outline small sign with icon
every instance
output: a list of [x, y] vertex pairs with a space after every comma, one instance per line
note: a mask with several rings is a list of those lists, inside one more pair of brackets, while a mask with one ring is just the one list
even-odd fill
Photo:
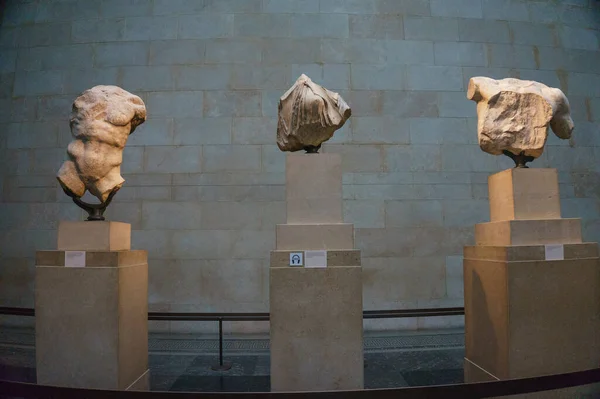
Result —
[[293, 252], [289, 254], [290, 256], [290, 260], [289, 265], [292, 266], [303, 266], [304, 262], [303, 261], [303, 253], [301, 252]]

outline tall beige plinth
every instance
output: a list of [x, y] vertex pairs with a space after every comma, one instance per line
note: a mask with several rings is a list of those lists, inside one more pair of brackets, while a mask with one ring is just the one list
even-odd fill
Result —
[[132, 390], [147, 390], [149, 386], [148, 359], [148, 274], [147, 251], [130, 250], [130, 240], [131, 228], [129, 224], [114, 222], [87, 221], [83, 222], [60, 222], [58, 234], [58, 250], [36, 252], [36, 282], [35, 295], [37, 383], [47, 385], [103, 389]]
[[[488, 180], [492, 222], [475, 225], [476, 246], [465, 246], [464, 255], [465, 334], [466, 343], [465, 382], [472, 382], [521, 378], [570, 372], [598, 367], [600, 360], [600, 266], [597, 243], [582, 243], [580, 219], [561, 219], [557, 173], [555, 169], [511, 169], [490, 176]], [[562, 398], [589, 392], [596, 388], [590, 386], [523, 396], [529, 398]]]
[[276, 250], [271, 252], [270, 291], [271, 391], [312, 391], [362, 389], [364, 384], [362, 306], [362, 272], [360, 251], [354, 249], [354, 225], [342, 223], [342, 183], [341, 158], [339, 154], [289, 154], [286, 163], [287, 224], [276, 226]]

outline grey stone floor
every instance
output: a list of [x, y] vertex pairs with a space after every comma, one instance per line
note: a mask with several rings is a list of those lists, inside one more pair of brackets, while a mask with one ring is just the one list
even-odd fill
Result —
[[[151, 376], [151, 390], [156, 391], [211, 391], [215, 392], [270, 391], [269, 367], [269, 342], [267, 337], [225, 337], [224, 360], [233, 365], [229, 371], [212, 371], [211, 366], [218, 363], [218, 341], [216, 337], [190, 334], [151, 334], [149, 341], [149, 356]], [[463, 382], [464, 333], [460, 330], [404, 332], [365, 335], [365, 388], [381, 388], [459, 383]], [[35, 382], [35, 361], [34, 332], [30, 329], [0, 328], [0, 379]]]

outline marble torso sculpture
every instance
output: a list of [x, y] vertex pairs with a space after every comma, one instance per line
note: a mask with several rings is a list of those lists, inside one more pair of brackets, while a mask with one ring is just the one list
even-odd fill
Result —
[[351, 116], [351, 109], [339, 94], [328, 90], [315, 83], [303, 73], [295, 83], [280, 99], [278, 105], [277, 145], [281, 151], [295, 151], [304, 150], [308, 153], [316, 153], [323, 143], [331, 138], [336, 130], [342, 127], [347, 119]]
[[478, 126], [478, 138], [480, 147], [484, 151], [495, 155], [504, 154], [512, 158], [515, 162], [517, 167], [526, 167], [525, 163], [533, 160], [541, 155], [547, 139], [549, 125], [557, 136], [562, 139], [570, 139], [574, 126], [570, 113], [570, 107], [567, 98], [560, 89], [552, 88], [538, 82], [507, 78], [500, 81], [485, 77], [472, 77], [469, 82], [467, 98], [477, 102]]
[[[73, 139], [67, 149], [68, 158], [58, 172], [57, 178], [65, 193], [71, 197], [75, 203], [90, 213], [88, 220], [103, 220], [102, 213], [114, 195], [123, 186], [124, 180], [120, 173], [123, 151], [129, 135], [146, 120], [146, 109], [142, 99], [116, 86], [96, 86], [83, 92], [73, 103], [70, 124]], [[79, 199], [85, 194], [86, 190], [99, 199], [101, 203], [93, 205], [85, 203]]]

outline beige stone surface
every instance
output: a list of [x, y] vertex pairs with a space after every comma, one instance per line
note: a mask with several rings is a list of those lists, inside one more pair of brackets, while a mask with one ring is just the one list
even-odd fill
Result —
[[[361, 266], [361, 257], [360, 250], [331, 250], [326, 253], [328, 267], [341, 266]], [[289, 265], [290, 259], [290, 254], [296, 251], [274, 250], [276, 251], [271, 251], [270, 262], [271, 267], [292, 267]]]
[[545, 219], [556, 219], [561, 218], [560, 199], [557, 170], [541, 168], [513, 168], [488, 176], [489, 199], [490, 205], [490, 221]]
[[336, 130], [342, 127], [351, 114], [351, 109], [339, 94], [328, 90], [315, 83], [307, 76], [302, 74], [293, 85], [280, 99], [278, 105], [277, 144], [281, 151], [293, 151], [306, 150], [310, 152], [316, 152], [322, 143], [330, 139]]
[[340, 154], [318, 153], [320, 154], [288, 154], [286, 160], [286, 211], [288, 224], [323, 223], [343, 223], [342, 180], [342, 160]]
[[57, 175], [58, 180], [65, 191], [70, 195], [78, 198], [88, 191], [102, 202], [106, 201], [110, 193], [120, 188], [125, 182], [120, 172], [123, 150], [129, 136], [146, 118], [146, 108], [141, 98], [126, 91], [116, 86], [96, 86], [83, 92], [73, 103], [70, 123], [73, 140], [67, 148], [68, 160], [64, 162]]
[[362, 389], [364, 381], [362, 303], [362, 270], [359, 266], [314, 269], [285, 267], [271, 267], [270, 272], [270, 297], [271, 381], [271, 391], [306, 391]]
[[131, 246], [131, 225], [127, 223], [103, 221], [60, 221], [58, 229], [58, 241], [57, 250], [80, 251], [123, 251], [130, 250]]
[[582, 242], [582, 238], [581, 219], [571, 218], [566, 218], [562, 219], [530, 220], [512, 220], [475, 224], [475, 239], [476, 245], [494, 246], [515, 245], [558, 244], [576, 244]]
[[527, 156], [538, 157], [542, 154], [547, 138], [548, 124], [559, 138], [566, 139], [570, 138], [574, 127], [570, 114], [570, 105], [565, 95], [560, 89], [552, 88], [537, 82], [510, 78], [499, 80], [483, 77], [472, 77], [469, 82], [467, 98], [477, 103], [479, 145], [483, 151], [496, 155], [501, 154], [504, 149], [516, 155], [523, 153]]
[[[540, 261], [545, 260], [545, 245], [520, 245], [518, 246], [468, 246], [464, 247], [464, 257], [470, 259], [478, 259], [498, 261]], [[597, 258], [599, 254], [597, 243], [581, 243], [579, 244], [564, 244], [564, 259], [572, 259]]]
[[276, 226], [276, 249], [281, 250], [329, 250], [354, 249], [354, 230], [352, 224], [336, 223], [338, 224], [282, 224]]
[[144, 258], [143, 262], [136, 265], [104, 267], [73, 267], [37, 265], [36, 272], [35, 309], [36, 313], [36, 350], [37, 380], [38, 384], [105, 389], [125, 389], [143, 386], [139, 380], [148, 370], [148, 324], [147, 320], [148, 304], [148, 266]]
[[596, 333], [600, 327], [600, 262], [598, 258], [572, 259], [557, 261], [526, 261], [508, 262], [465, 258], [465, 324], [466, 358], [500, 379], [518, 378], [596, 368], [600, 360], [600, 336]]

